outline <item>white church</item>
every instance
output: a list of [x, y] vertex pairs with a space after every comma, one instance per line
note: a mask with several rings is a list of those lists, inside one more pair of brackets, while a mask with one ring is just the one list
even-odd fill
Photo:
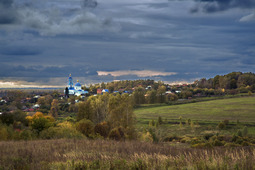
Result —
[[81, 88], [82, 87], [80, 83], [79, 84], [79, 80], [77, 80], [77, 82], [74, 86], [73, 84], [73, 80], [71, 76], [71, 75], [70, 73], [68, 80], [68, 91], [69, 95], [73, 95], [77, 96], [84, 95], [89, 92], [84, 90]]

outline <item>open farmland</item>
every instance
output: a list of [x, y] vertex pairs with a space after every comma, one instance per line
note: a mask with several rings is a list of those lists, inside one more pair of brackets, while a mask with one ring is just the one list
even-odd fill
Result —
[[226, 119], [233, 122], [239, 121], [244, 123], [251, 123], [255, 125], [255, 97], [242, 97], [238, 98], [223, 99], [210, 101], [194, 103], [185, 104], [181, 105], [161, 106], [154, 106], [156, 107], [150, 106], [146, 107], [146, 106], [136, 109], [135, 111], [136, 117], [137, 115], [138, 124], [146, 124], [152, 119], [156, 120], [160, 115], [164, 121], [165, 117], [169, 123], [179, 121], [180, 115], [184, 119], [190, 119], [194, 121], [203, 122], [218, 122]]

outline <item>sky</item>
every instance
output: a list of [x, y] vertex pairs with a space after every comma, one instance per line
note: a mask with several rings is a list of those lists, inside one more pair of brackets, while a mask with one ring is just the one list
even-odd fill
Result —
[[66, 86], [68, 77], [71, 73], [75, 81], [79, 79], [80, 83], [88, 85], [94, 83], [120, 80], [149, 79], [160, 80], [167, 83], [190, 82], [202, 78], [210, 78], [216, 75], [223, 75], [234, 71], [249, 72], [255, 72], [255, 0], [118, 0], [0, 0], [0, 88], [11, 87], [51, 87]]

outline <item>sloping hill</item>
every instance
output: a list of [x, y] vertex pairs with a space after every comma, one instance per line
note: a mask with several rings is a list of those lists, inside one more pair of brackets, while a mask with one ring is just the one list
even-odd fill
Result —
[[135, 113], [137, 117], [138, 124], [146, 124], [152, 119], [156, 120], [160, 115], [163, 119], [167, 119], [169, 123], [170, 122], [174, 122], [179, 121], [180, 115], [184, 119], [191, 119], [195, 121], [214, 121], [218, 122], [226, 119], [230, 121], [237, 121], [251, 123], [255, 123], [255, 97], [242, 97], [238, 98], [223, 99], [210, 101], [194, 103], [178, 105], [166, 106], [161, 106], [153, 107], [151, 106], [135, 109]]

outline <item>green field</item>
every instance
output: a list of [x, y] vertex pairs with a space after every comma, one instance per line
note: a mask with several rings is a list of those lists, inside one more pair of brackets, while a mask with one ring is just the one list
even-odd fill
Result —
[[164, 106], [160, 106], [152, 107], [151, 105], [147, 107], [145, 106], [141, 108], [136, 109], [135, 112], [137, 119], [138, 123], [141, 124], [147, 123], [152, 119], [156, 120], [160, 115], [164, 120], [166, 117], [169, 122], [174, 121], [179, 121], [179, 117], [182, 116], [183, 119], [191, 119], [194, 121], [199, 121], [199, 122], [203, 121], [210, 122], [210, 121], [217, 122], [227, 119], [231, 122], [232, 121], [236, 122], [238, 120], [241, 122], [251, 123], [255, 123], [255, 97], [244, 97], [240, 98], [223, 99], [210, 101], [194, 103], [179, 105]]
[[[177, 105], [144, 105], [139, 108], [135, 109], [135, 113], [137, 120], [137, 127], [140, 132], [149, 127], [149, 122], [153, 120], [157, 122], [159, 115], [162, 119], [164, 123], [157, 128], [160, 133], [159, 135], [164, 137], [174, 135], [181, 136], [185, 135], [198, 136], [202, 134], [209, 133], [227, 135], [231, 135], [237, 133], [238, 130], [242, 130], [246, 125], [248, 128], [249, 134], [255, 136], [255, 97], [242, 97], [236, 98], [223, 99], [208, 101], [193, 103]], [[218, 127], [218, 124], [225, 120], [229, 120], [229, 125], [221, 131]], [[194, 123], [193, 127], [187, 124], [187, 120], [190, 120]], [[180, 116], [182, 119], [182, 125], [180, 125]]]

